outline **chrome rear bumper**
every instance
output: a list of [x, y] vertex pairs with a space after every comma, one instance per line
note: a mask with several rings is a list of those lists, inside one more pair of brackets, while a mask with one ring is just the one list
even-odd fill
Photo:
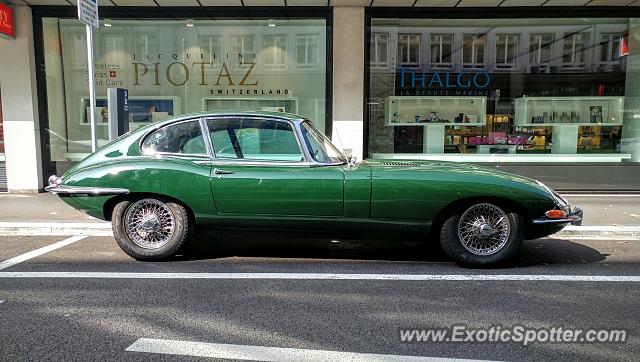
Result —
[[583, 211], [580, 207], [576, 206], [565, 218], [557, 219], [551, 219], [546, 217], [538, 218], [533, 220], [533, 224], [539, 225], [544, 224], [556, 224], [569, 223], [573, 225], [580, 226], [582, 223], [583, 215]]
[[49, 186], [45, 187], [45, 191], [60, 195], [72, 195], [97, 196], [118, 195], [129, 194], [129, 189], [117, 188], [93, 187], [75, 186], [68, 186], [60, 184], [60, 178], [54, 175], [49, 178]]

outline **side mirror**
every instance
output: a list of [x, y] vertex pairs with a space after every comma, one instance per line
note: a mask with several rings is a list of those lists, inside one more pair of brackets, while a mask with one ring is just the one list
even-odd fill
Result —
[[351, 165], [355, 164], [356, 160], [356, 157], [353, 156], [353, 150], [350, 148], [346, 148], [342, 150], [344, 154], [347, 158], [349, 164]]

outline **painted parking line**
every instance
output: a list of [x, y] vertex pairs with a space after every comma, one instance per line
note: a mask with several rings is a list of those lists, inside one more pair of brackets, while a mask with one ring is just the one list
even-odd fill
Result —
[[140, 338], [126, 349], [126, 351], [199, 357], [204, 357], [235, 360], [258, 361], [379, 361], [405, 361], [409, 362], [440, 361], [444, 362], [463, 361], [480, 361], [478, 360], [443, 358], [403, 355], [360, 353], [325, 350], [285, 348], [244, 345], [210, 343], [176, 340]]
[[0, 235], [7, 236], [59, 236], [78, 235], [101, 236], [113, 236], [111, 223], [107, 222], [17, 222], [0, 222]]
[[334, 273], [199, 273], [195, 272], [183, 273], [105, 272], [0, 272], [0, 278], [80, 278], [103, 279], [205, 279], [236, 280], [240, 279], [253, 280], [350, 280], [377, 281], [542, 281], [565, 282], [640, 282], [640, 276], [626, 275], [542, 275], [472, 274], [368, 274], [346, 273], [342, 274]]
[[0, 270], [2, 270], [10, 267], [25, 261], [47, 253], [71, 244], [80, 240], [86, 238], [86, 236], [74, 236], [55, 243], [12, 258], [6, 260], [0, 263]]

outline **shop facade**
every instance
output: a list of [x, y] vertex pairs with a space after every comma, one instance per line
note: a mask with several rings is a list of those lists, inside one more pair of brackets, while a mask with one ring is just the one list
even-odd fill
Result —
[[[317, 128], [330, 135], [338, 147], [351, 148], [358, 158], [418, 159], [476, 163], [535, 177], [563, 190], [640, 191], [640, 91], [635, 83], [640, 71], [640, 9], [632, 6], [429, 7], [357, 5], [358, 1], [339, 6], [201, 7], [100, 7], [101, 27], [93, 34], [97, 97], [97, 137], [99, 146], [110, 141], [106, 116], [107, 88], [126, 88], [129, 94], [129, 130], [175, 116], [204, 111], [265, 110], [297, 113], [313, 121]], [[16, 39], [0, 39], [0, 48], [12, 52], [10, 58], [0, 59], [0, 88], [4, 96], [5, 152], [8, 188], [12, 191], [40, 191], [48, 175], [63, 173], [91, 151], [85, 31], [73, 6], [16, 6]]]
[[[176, 116], [199, 112], [255, 110], [276, 111], [299, 114], [311, 119], [319, 130], [325, 131], [331, 127], [327, 85], [328, 81], [330, 14], [325, 8], [275, 14], [246, 10], [216, 11], [215, 19], [207, 12], [185, 9], [169, 18], [168, 9], [151, 13], [146, 9], [121, 10], [104, 11], [102, 25], [94, 34], [94, 65], [96, 85], [97, 140], [99, 146], [109, 142], [107, 111], [107, 89], [112, 88], [128, 89], [129, 131]], [[39, 80], [41, 98], [46, 99], [46, 107], [41, 108], [41, 131], [45, 130], [43, 153], [45, 173], [60, 174], [91, 152], [85, 28], [68, 9], [59, 9], [57, 13], [45, 8], [33, 21], [43, 27], [35, 34], [45, 46], [35, 55], [40, 67], [44, 66], [44, 79]]]
[[438, 9], [417, 14], [409, 9], [386, 10], [370, 9], [367, 14], [368, 43], [366, 113], [367, 156], [375, 158], [416, 159], [472, 162], [515, 172], [547, 181], [562, 189], [589, 189], [628, 190], [639, 188], [640, 128], [637, 78], [640, 67], [638, 20], [617, 9], [511, 9], [464, 10], [455, 12]]

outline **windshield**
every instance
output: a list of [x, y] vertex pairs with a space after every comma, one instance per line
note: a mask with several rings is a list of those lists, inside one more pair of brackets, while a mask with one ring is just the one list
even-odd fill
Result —
[[312, 157], [316, 162], [333, 164], [338, 163], [346, 163], [347, 159], [331, 142], [331, 141], [314, 127], [311, 122], [305, 120], [301, 125], [302, 134], [306, 145]]

